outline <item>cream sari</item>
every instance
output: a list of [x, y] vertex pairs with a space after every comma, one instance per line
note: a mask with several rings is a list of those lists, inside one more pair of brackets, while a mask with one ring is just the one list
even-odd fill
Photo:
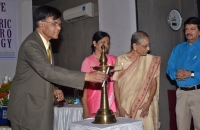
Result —
[[[158, 110], [159, 90], [160, 68], [160, 66], [161, 58], [156, 56], [149, 55], [145, 56], [142, 56], [133, 62], [129, 60], [125, 53], [124, 55], [118, 56], [115, 66], [115, 71], [116, 71], [113, 77], [113, 80], [118, 81], [118, 85], [120, 89], [120, 99], [121, 105], [131, 116], [130, 118], [138, 119], [144, 121], [144, 130], [157, 130], [158, 128]], [[150, 106], [149, 111], [148, 117], [142, 118], [140, 117], [141, 111], [139, 108], [142, 105], [147, 101], [150, 93], [151, 84], [152, 78], [156, 78], [157, 84], [157, 89], [152, 102]]]

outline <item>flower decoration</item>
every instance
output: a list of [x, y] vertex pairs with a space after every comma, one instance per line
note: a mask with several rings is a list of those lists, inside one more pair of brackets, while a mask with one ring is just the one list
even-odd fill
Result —
[[5, 76], [3, 80], [3, 82], [0, 86], [0, 108], [3, 106], [8, 104], [10, 90], [12, 83], [11, 78], [7, 76]]

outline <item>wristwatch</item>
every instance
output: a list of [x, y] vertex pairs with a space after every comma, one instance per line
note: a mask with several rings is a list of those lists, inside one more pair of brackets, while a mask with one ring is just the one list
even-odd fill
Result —
[[194, 76], [194, 71], [191, 71], [191, 78], [195, 77]]

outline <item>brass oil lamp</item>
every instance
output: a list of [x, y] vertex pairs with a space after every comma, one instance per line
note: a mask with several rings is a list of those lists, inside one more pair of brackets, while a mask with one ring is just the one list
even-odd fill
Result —
[[[115, 115], [111, 109], [110, 110], [108, 101], [107, 86], [107, 81], [105, 81], [102, 83], [101, 94], [101, 100], [100, 107], [97, 112], [95, 116], [95, 120], [91, 123], [98, 124], [109, 124], [116, 123], [117, 121]], [[114, 68], [114, 66], [111, 66], [107, 65], [107, 58], [105, 52], [105, 47], [103, 44], [101, 47], [102, 51], [101, 56], [99, 60], [100, 64], [100, 66], [96, 66], [92, 67], [94, 70], [101, 71], [107, 74], [108, 74], [110, 70]]]

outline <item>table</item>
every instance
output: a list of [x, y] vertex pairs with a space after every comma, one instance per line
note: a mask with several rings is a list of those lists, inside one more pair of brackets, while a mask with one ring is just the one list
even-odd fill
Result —
[[[65, 103], [57, 103], [59, 104], [55, 104], [54, 109], [54, 130], [68, 130], [68, 123], [70, 122], [83, 120], [82, 115], [83, 110], [81, 105], [79, 104], [76, 105], [72, 104], [68, 105]], [[6, 128], [0, 127], [0, 130], [11, 130], [11, 128]]]
[[139, 120], [136, 120], [128, 118], [121, 117], [117, 117], [118, 122], [117, 123], [109, 124], [93, 124], [94, 119], [87, 119], [82, 121], [78, 121], [69, 123], [69, 129], [72, 130], [143, 130], [143, 121]]
[[68, 130], [68, 123], [71, 122], [83, 120], [82, 116], [83, 110], [81, 105], [80, 104], [74, 105], [59, 104], [54, 106], [54, 130]]
[[10, 127], [6, 127], [0, 126], [0, 130], [11, 130], [11, 128]]

